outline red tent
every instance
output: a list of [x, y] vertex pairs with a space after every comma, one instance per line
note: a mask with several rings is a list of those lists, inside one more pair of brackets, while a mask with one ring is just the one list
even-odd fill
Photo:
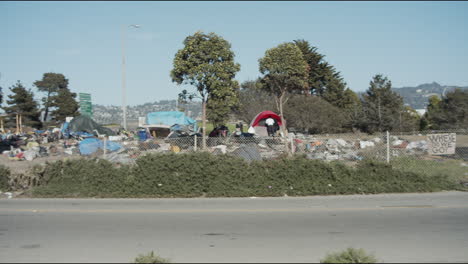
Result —
[[282, 126], [281, 117], [275, 113], [271, 111], [264, 111], [262, 112], [261, 112], [256, 116], [255, 117], [250, 124], [250, 127], [263, 126], [265, 126], [265, 119], [270, 118], [270, 117], [274, 119], [275, 119], [279, 126]]

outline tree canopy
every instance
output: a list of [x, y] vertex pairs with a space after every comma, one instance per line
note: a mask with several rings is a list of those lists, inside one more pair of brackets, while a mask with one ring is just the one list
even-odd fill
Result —
[[[210, 112], [209, 116], [217, 122], [222, 122], [226, 117], [225, 113], [237, 104], [237, 91], [239, 84], [234, 78], [236, 74], [240, 69], [240, 65], [234, 62], [234, 53], [231, 49], [230, 43], [214, 33], [206, 34], [200, 31], [184, 39], [184, 47], [176, 52], [173, 64], [173, 68], [170, 73], [173, 83], [194, 85], [202, 101], [203, 111], [203, 138], [205, 138], [206, 132], [206, 107], [208, 103]], [[207, 142], [203, 139], [203, 148]]]
[[299, 93], [304, 93], [307, 88], [307, 80], [308, 76], [307, 63], [304, 59], [301, 50], [293, 43], [284, 43], [267, 50], [264, 57], [259, 59], [259, 70], [263, 75], [262, 80], [264, 84], [262, 88], [275, 96], [275, 101], [279, 110], [284, 125], [283, 105], [288, 101], [288, 94]]
[[42, 79], [34, 82], [34, 84], [38, 89], [38, 91], [46, 93], [42, 100], [44, 106], [44, 110], [45, 112], [44, 117], [46, 121], [49, 114], [50, 108], [54, 103], [52, 100], [58, 93], [59, 89], [68, 89], [68, 85], [69, 83], [68, 79], [66, 79], [64, 75], [60, 73], [54, 73], [50, 72], [48, 73], [44, 73]]
[[[17, 114], [20, 114], [24, 118], [23, 125], [39, 128], [41, 126], [41, 122], [39, 120], [39, 115], [40, 115], [37, 103], [34, 99], [34, 93], [23, 86], [19, 80], [17, 83], [8, 89], [12, 92], [11, 93], [6, 101], [7, 105], [3, 107], [4, 111], [12, 117]], [[13, 125], [13, 122], [8, 122], [8, 125]]]
[[298, 131], [309, 133], [335, 133], [342, 132], [346, 121], [346, 117], [342, 110], [332, 105], [318, 96], [311, 96], [293, 95], [285, 106], [285, 116], [288, 121], [288, 127], [293, 127]]
[[234, 112], [238, 119], [243, 120], [246, 124], [250, 123], [255, 116], [260, 112], [269, 110], [275, 112], [278, 110], [274, 101], [275, 100], [273, 96], [261, 88], [261, 82], [259, 79], [254, 81], [246, 81], [241, 84], [241, 88], [239, 92], [239, 104], [236, 108]]
[[66, 117], [74, 117], [79, 115], [80, 113], [78, 112], [79, 106], [78, 102], [75, 99], [77, 95], [76, 93], [72, 93], [68, 88], [61, 88], [57, 93], [57, 95], [51, 97], [51, 107], [55, 107], [55, 111], [52, 111], [52, 115], [54, 116], [55, 120], [60, 122], [65, 121]]
[[370, 87], [363, 96], [363, 112], [362, 127], [364, 131], [372, 133], [377, 131], [379, 132], [390, 131], [399, 127], [400, 123], [400, 114], [405, 111], [402, 97], [395, 92], [391, 90], [392, 86], [391, 81], [386, 77], [381, 74], [376, 74], [370, 82]]
[[430, 128], [435, 129], [451, 129], [468, 128], [468, 91], [464, 91], [460, 89], [454, 89], [456, 90], [446, 93], [442, 99], [431, 97], [429, 99], [429, 105], [427, 109], [426, 117], [429, 123]]
[[337, 107], [342, 108], [350, 108], [354, 103], [353, 98], [349, 98], [351, 90], [348, 89], [346, 83], [342, 77], [340, 72], [335, 69], [332, 65], [325, 61], [325, 55], [319, 53], [316, 47], [311, 46], [309, 42], [305, 40], [294, 40], [295, 45], [300, 49], [307, 64], [308, 73], [307, 84], [307, 88], [311, 94], [314, 94], [321, 97], [328, 102]]

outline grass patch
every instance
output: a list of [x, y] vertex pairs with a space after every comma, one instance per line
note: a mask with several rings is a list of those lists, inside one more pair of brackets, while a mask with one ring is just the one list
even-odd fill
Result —
[[346, 248], [348, 249], [338, 252], [330, 253], [326, 255], [325, 259], [320, 260], [320, 263], [377, 263], [378, 261], [374, 255], [372, 254], [366, 253], [364, 249]]
[[395, 168], [404, 171], [419, 173], [434, 177], [435, 176], [440, 176], [444, 175], [448, 177], [449, 180], [455, 183], [458, 183], [462, 180], [468, 180], [468, 166], [462, 164], [468, 164], [468, 162], [461, 160], [442, 159], [438, 160], [423, 160], [411, 157], [399, 157], [391, 160], [391, 165]]
[[155, 256], [153, 251], [149, 252], [151, 253], [145, 254], [141, 254], [137, 257], [135, 258], [134, 263], [170, 263], [170, 260], [168, 259], [163, 258], [159, 256], [156, 255]]

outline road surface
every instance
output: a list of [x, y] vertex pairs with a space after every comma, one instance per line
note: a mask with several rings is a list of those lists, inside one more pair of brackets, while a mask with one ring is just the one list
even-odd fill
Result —
[[138, 254], [153, 250], [159, 255], [176, 262], [319, 262], [328, 252], [353, 247], [362, 248], [375, 254], [379, 260], [386, 262], [468, 262], [468, 192], [442, 192], [427, 194], [400, 194], [263, 198], [147, 199], [0, 199], [0, 262], [132, 262]]

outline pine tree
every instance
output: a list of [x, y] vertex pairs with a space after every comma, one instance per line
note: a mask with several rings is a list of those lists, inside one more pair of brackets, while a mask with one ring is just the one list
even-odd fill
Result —
[[347, 86], [340, 73], [334, 67], [324, 60], [325, 55], [319, 54], [316, 47], [311, 46], [309, 42], [305, 40], [294, 40], [295, 45], [300, 49], [307, 63], [308, 75], [307, 83], [310, 94], [314, 94], [321, 97], [328, 102], [337, 107], [342, 109], [351, 107], [354, 103], [353, 98], [347, 98], [350, 94], [346, 92]]
[[56, 121], [61, 122], [65, 121], [66, 117], [74, 117], [79, 115], [78, 108], [79, 110], [79, 105], [75, 99], [77, 95], [76, 93], [72, 93], [68, 88], [62, 88], [58, 90], [57, 95], [51, 97], [51, 102], [50, 106], [56, 108], [52, 113]]
[[399, 128], [400, 113], [404, 111], [404, 106], [402, 97], [395, 92], [391, 90], [392, 85], [390, 80], [382, 75], [380, 74], [374, 76], [370, 83], [370, 86], [363, 98], [363, 109], [364, 117], [362, 127], [364, 131], [372, 133], [377, 131], [381, 132], [393, 130]]
[[57, 73], [44, 73], [42, 79], [34, 82], [34, 84], [40, 92], [43, 92], [47, 95], [41, 99], [43, 103], [45, 112], [44, 117], [45, 122], [49, 115], [50, 110], [49, 109], [53, 104], [53, 99], [58, 93], [59, 89], [68, 88], [68, 81], [63, 74]]
[[2, 108], [11, 117], [7, 125], [11, 126], [15, 125], [14, 121], [16, 117], [16, 113], [22, 115], [23, 120], [22, 124], [25, 126], [30, 126], [36, 128], [41, 127], [41, 123], [39, 120], [39, 116], [40, 114], [37, 103], [34, 99], [34, 94], [30, 89], [28, 90], [22, 85], [20, 81], [17, 81], [17, 83], [8, 89], [12, 92], [8, 96], [9, 100], [5, 100], [8, 106]]

